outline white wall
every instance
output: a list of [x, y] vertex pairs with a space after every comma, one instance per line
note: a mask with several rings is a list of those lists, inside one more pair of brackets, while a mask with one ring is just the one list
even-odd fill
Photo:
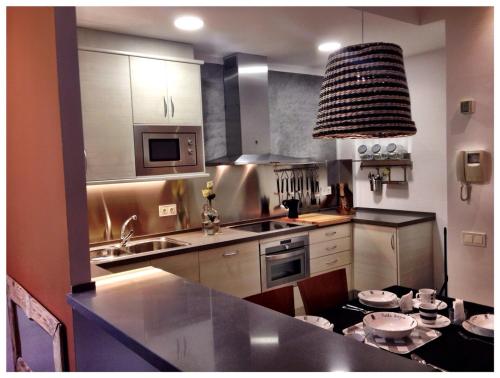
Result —
[[[423, 7], [421, 11], [421, 19], [423, 23], [444, 19], [446, 24], [447, 120], [447, 154], [448, 174], [447, 187], [448, 197], [449, 295], [493, 306], [494, 273], [493, 192], [493, 174], [485, 184], [473, 184], [471, 201], [467, 203], [459, 199], [460, 184], [456, 180], [455, 172], [457, 151], [468, 149], [485, 149], [493, 155], [493, 127], [494, 123], [493, 98], [493, 7]], [[464, 246], [461, 240], [461, 231], [478, 231], [487, 233], [487, 248]], [[471, 115], [462, 115], [459, 111], [460, 99], [472, 98], [476, 100], [476, 112]]]
[[[447, 74], [448, 170], [449, 267], [449, 294], [493, 306], [493, 235], [493, 178], [481, 185], [473, 185], [470, 203], [460, 201], [459, 196], [459, 185], [455, 176], [455, 160], [457, 151], [465, 149], [485, 149], [493, 154], [493, 8], [478, 8], [466, 9], [460, 8], [451, 12], [446, 19], [447, 59]], [[470, 231], [487, 232], [487, 248], [463, 246], [461, 239], [461, 231]], [[473, 115], [465, 116], [459, 112], [459, 101], [465, 98], [472, 98], [476, 100], [476, 111]]]
[[[361, 144], [365, 144], [369, 147], [377, 142], [383, 147], [392, 142], [403, 146], [411, 153], [414, 166], [409, 172], [409, 183], [405, 185], [384, 185], [381, 195], [370, 191], [368, 179], [368, 169], [359, 170], [359, 162], [353, 163], [355, 206], [362, 207], [434, 212], [436, 213], [436, 220], [434, 230], [434, 286], [439, 289], [443, 282], [443, 227], [447, 225], [446, 142], [446, 90], [445, 49], [434, 51], [405, 58], [405, 65], [411, 98], [412, 116], [417, 126], [417, 134], [411, 137], [347, 141], [339, 141], [342, 146], [338, 149], [342, 152], [351, 151], [354, 159], [359, 159], [355, 149]], [[397, 180], [402, 172], [401, 168], [393, 168], [392, 173]]]

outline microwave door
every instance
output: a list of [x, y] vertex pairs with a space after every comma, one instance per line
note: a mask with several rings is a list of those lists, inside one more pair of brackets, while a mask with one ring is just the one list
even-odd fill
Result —
[[153, 126], [145, 125], [134, 125], [134, 136], [136, 167], [136, 173], [138, 176], [145, 175], [157, 175], [181, 173], [198, 172], [203, 170], [203, 154], [201, 148], [198, 144], [201, 139], [201, 129], [187, 126], [181, 127]]

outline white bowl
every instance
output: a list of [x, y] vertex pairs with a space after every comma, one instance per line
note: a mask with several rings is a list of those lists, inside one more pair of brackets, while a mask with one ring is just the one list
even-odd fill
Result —
[[[464, 322], [464, 328], [473, 333], [483, 336], [490, 337], [494, 337], [494, 314], [481, 314], [479, 315], [474, 315]], [[467, 329], [466, 325], [469, 325], [469, 329]]]
[[417, 321], [413, 318], [407, 315], [393, 312], [379, 312], [366, 315], [363, 319], [363, 322], [366, 334], [371, 334], [386, 338], [403, 338], [411, 334], [411, 333], [417, 326]]
[[380, 290], [367, 290], [358, 293], [358, 298], [364, 301], [365, 303], [378, 305], [385, 304], [389, 304], [397, 300], [397, 295], [391, 292]]
[[334, 326], [332, 323], [331, 323], [326, 319], [321, 317], [308, 315], [304, 315], [306, 316], [295, 316], [295, 318], [300, 320], [327, 330], [333, 330]]

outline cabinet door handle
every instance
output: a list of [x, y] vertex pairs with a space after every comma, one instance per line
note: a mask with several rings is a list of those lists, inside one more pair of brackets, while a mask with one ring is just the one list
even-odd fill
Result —
[[174, 101], [173, 103], [173, 98], [171, 95], [170, 99], [171, 107], [171, 114], [172, 118], [174, 118], [175, 110]]
[[325, 233], [325, 236], [332, 236], [336, 234], [336, 231], [332, 231], [334, 232], [329, 232]]
[[163, 96], [164, 112], [164, 117], [167, 118], [168, 112], [168, 108], [166, 98], [167, 97]]
[[336, 259], [330, 262], [324, 263], [327, 265], [333, 265], [335, 264], [340, 260]]
[[224, 252], [222, 256], [225, 257], [235, 256], [235, 255], [239, 254], [239, 251], [235, 250], [237, 251], [225, 252]]
[[327, 251], [331, 251], [336, 249], [337, 247], [337, 245], [334, 245], [334, 246], [326, 248]]
[[393, 251], [395, 249], [394, 242], [394, 232], [391, 236], [391, 247]]

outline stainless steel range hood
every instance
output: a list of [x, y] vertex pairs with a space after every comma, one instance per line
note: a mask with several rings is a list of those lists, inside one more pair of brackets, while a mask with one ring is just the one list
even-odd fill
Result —
[[233, 165], [256, 164], [307, 164], [316, 163], [311, 159], [277, 155], [271, 153], [271, 141], [268, 94], [268, 71], [267, 58], [263, 56], [239, 53], [224, 57], [224, 65], [223, 69], [224, 83], [226, 134], [227, 155], [207, 162], [206, 165]]

